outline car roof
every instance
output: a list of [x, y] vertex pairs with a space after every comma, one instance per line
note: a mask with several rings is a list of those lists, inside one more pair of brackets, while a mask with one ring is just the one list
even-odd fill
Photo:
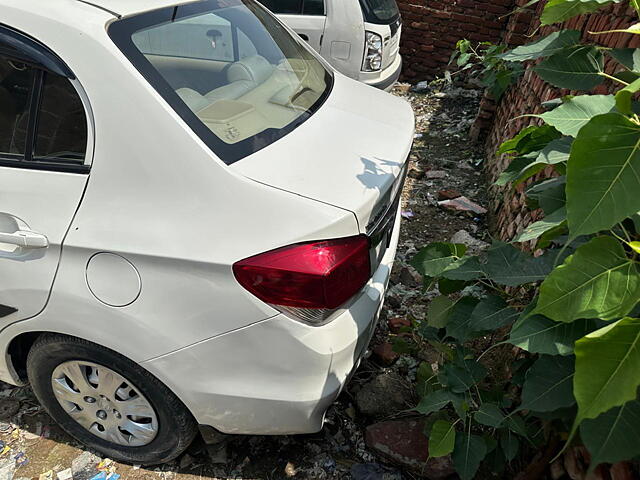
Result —
[[191, 3], [200, 0], [76, 0], [79, 2], [85, 3], [110, 12], [118, 16], [127, 16], [133, 14], [182, 4]]

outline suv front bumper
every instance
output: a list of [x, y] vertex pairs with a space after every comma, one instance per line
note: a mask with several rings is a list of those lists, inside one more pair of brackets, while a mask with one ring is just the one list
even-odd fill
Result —
[[397, 247], [400, 225], [400, 209], [398, 208], [396, 221], [389, 246], [372, 278], [347, 309], [325, 326], [313, 327], [291, 319], [281, 314], [251, 325], [199, 343], [141, 364], [168, 385], [189, 409], [199, 424], [211, 426], [224, 433], [266, 435], [312, 433], [321, 430], [326, 410], [335, 400], [362, 358], [374, 332], [388, 283]]

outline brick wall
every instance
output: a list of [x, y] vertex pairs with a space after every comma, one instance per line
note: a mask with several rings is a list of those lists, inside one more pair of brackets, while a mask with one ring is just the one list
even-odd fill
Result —
[[[515, 118], [527, 113], [538, 113], [542, 111], [541, 102], [569, 93], [551, 87], [540, 79], [529, 69], [517, 84], [509, 90], [498, 105], [488, 98], [483, 99], [475, 127], [477, 131], [484, 131], [486, 140], [485, 145], [488, 159], [486, 168], [490, 182], [494, 181], [508, 163], [508, 157], [496, 157], [494, 153], [499, 145], [536, 120], [529, 118]], [[514, 190], [509, 187], [498, 188], [494, 186], [490, 190], [492, 229], [495, 234], [504, 240], [510, 240], [532, 222], [541, 216], [539, 211], [531, 212], [526, 208], [524, 191], [527, 185], [540, 178], [550, 175], [552, 171], [547, 171]], [[585, 41], [593, 41], [605, 46], [615, 48], [631, 47], [636, 48], [640, 47], [640, 36], [624, 34], [607, 34], [596, 37], [587, 33], [591, 31], [600, 31], [629, 26], [637, 22], [637, 17], [632, 9], [622, 4], [603, 9], [594, 14], [577, 17], [567, 22], [562, 28], [581, 30]], [[504, 39], [507, 43], [522, 44], [523, 35], [537, 34], [532, 38], [527, 38], [527, 42], [552, 32], [555, 28], [547, 27], [538, 30], [539, 25], [538, 18], [544, 3], [539, 3], [535, 10], [512, 16], [509, 21]], [[611, 90], [612, 85], [604, 84], [591, 93], [606, 93]], [[610, 74], [620, 68], [613, 62], [607, 61], [605, 68]], [[527, 0], [518, 0], [519, 5], [525, 4]]]
[[[443, 73], [458, 40], [465, 38], [478, 42], [487, 41], [498, 43], [502, 38], [509, 19], [506, 15], [512, 11], [515, 0], [397, 0], [404, 21], [401, 51], [404, 58], [404, 77], [408, 80], [418, 80], [431, 79]], [[514, 35], [519, 35], [514, 30]]]

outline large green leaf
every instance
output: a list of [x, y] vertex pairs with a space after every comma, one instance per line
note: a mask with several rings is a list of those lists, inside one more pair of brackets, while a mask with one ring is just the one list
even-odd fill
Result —
[[608, 54], [624, 66], [630, 70], [640, 71], [640, 50], [633, 48], [618, 48], [616, 49], [607, 50], [606, 53]]
[[480, 424], [495, 428], [499, 427], [505, 419], [505, 416], [502, 412], [498, 405], [491, 403], [486, 402], [481, 405], [479, 409], [474, 415], [474, 419]]
[[556, 252], [550, 251], [538, 257], [534, 257], [520, 250], [512, 245], [499, 242], [494, 242], [487, 254], [487, 263], [483, 265], [483, 269], [488, 278], [501, 285], [512, 286], [518, 286], [527, 283], [531, 283], [544, 279], [553, 268], [555, 260]]
[[640, 319], [627, 317], [592, 333], [577, 341], [575, 346], [576, 366], [574, 381], [574, 394], [578, 404], [578, 412], [572, 434], [583, 420], [595, 418], [611, 409], [636, 399], [638, 387], [640, 383]]
[[454, 311], [455, 312], [447, 326], [447, 335], [461, 342], [480, 335], [485, 331], [494, 330], [513, 322], [518, 317], [519, 313], [515, 310], [507, 306], [506, 302], [498, 296], [490, 296], [479, 302], [474, 298], [465, 297], [460, 300], [460, 303]]
[[633, 458], [640, 454], [640, 402], [634, 400], [624, 404], [623, 406], [612, 409], [594, 419], [584, 421], [580, 428], [581, 438], [591, 455], [591, 465], [594, 467], [601, 463], [615, 463]]
[[497, 56], [506, 61], [520, 62], [549, 56], [569, 46], [575, 45], [580, 42], [581, 32], [574, 30], [563, 30], [549, 34], [537, 41], [518, 47], [512, 50]]
[[500, 444], [504, 452], [505, 457], [508, 462], [512, 461], [516, 456], [518, 452], [520, 445], [519, 439], [517, 437], [512, 431], [508, 430], [503, 430], [500, 434]]
[[528, 200], [534, 203], [530, 208], [541, 208], [547, 216], [561, 208], [565, 207], [566, 201], [565, 189], [566, 183], [566, 177], [562, 176], [542, 181], [531, 186], [526, 192]]
[[611, 3], [618, 3], [622, 0], [549, 0], [546, 5], [541, 16], [541, 21], [542, 25], [548, 25], [567, 20], [575, 16], [596, 11], [600, 8]]
[[484, 271], [477, 256], [466, 256], [451, 264], [441, 275], [449, 280], [468, 281], [475, 280], [485, 276]]
[[558, 356], [541, 356], [527, 372], [522, 392], [522, 401], [520, 409], [541, 412], [548, 412], [573, 405], [575, 401], [573, 394], [574, 358]]
[[566, 208], [562, 207], [556, 211], [546, 216], [541, 220], [534, 223], [525, 228], [514, 240], [514, 242], [526, 242], [538, 238], [546, 232], [561, 225], [566, 222]]
[[451, 314], [455, 306], [455, 302], [445, 296], [439, 296], [432, 299], [429, 305], [427, 313], [427, 321], [429, 326], [437, 328], [443, 328], [447, 325], [449, 317]]
[[564, 162], [567, 162], [569, 158], [571, 149], [574, 140], [571, 136], [566, 136], [552, 141], [541, 151], [536, 161], [553, 165]]
[[447, 336], [454, 338], [463, 343], [473, 332], [470, 326], [470, 321], [473, 312], [479, 301], [473, 297], [463, 297], [457, 301], [448, 318], [448, 321], [446, 327]]
[[461, 393], [465, 392], [478, 383], [488, 374], [486, 368], [479, 363], [474, 361], [469, 360], [464, 362], [464, 366], [460, 366], [453, 363], [449, 363], [445, 365], [442, 371], [448, 386], [453, 393]]
[[501, 186], [511, 183], [515, 186], [522, 182], [527, 180], [547, 167], [551, 165], [556, 165], [556, 170], [560, 173], [564, 174], [566, 170], [564, 163], [568, 160], [573, 139], [570, 137], [564, 137], [553, 140], [539, 152], [533, 152], [523, 156], [514, 158], [504, 171], [500, 175], [494, 184]]
[[553, 126], [562, 133], [571, 137], [575, 137], [583, 126], [584, 126], [595, 116], [611, 112], [615, 109], [615, 97], [612, 95], [581, 95], [570, 99], [551, 111], [538, 115], [541, 118], [548, 124]]
[[519, 314], [516, 310], [508, 306], [502, 298], [494, 295], [490, 295], [477, 304], [470, 317], [469, 326], [470, 330], [474, 332], [480, 332], [490, 330], [496, 330], [515, 321]]
[[568, 257], [563, 264], [554, 270], [541, 285], [539, 299], [532, 314], [540, 314], [559, 322], [569, 322], [583, 318], [599, 318], [605, 320], [619, 318], [629, 313], [640, 299], [640, 274], [635, 262], [628, 259], [622, 246], [616, 239], [608, 236], [601, 236], [593, 239], [586, 244], [579, 247], [574, 254]]
[[424, 276], [433, 277], [437, 277], [450, 265], [464, 255], [466, 251], [466, 246], [461, 244], [445, 243], [439, 242], [430, 244], [419, 251], [410, 263], [418, 272]]
[[450, 403], [457, 400], [459, 398], [452, 393], [446, 390], [438, 390], [423, 397], [415, 408], [414, 410], [424, 415], [428, 415], [444, 408]]
[[516, 323], [511, 331], [508, 342], [531, 353], [535, 353], [551, 355], [569, 355], [573, 353], [575, 340], [576, 341], [597, 328], [597, 321], [582, 319], [569, 324], [556, 322], [540, 315], [535, 315], [530, 317], [524, 318]]
[[582, 129], [574, 142], [568, 167], [566, 193], [569, 230], [573, 237], [593, 233], [611, 228], [615, 224], [640, 211], [640, 197], [637, 193], [640, 186], [640, 126], [617, 112], [593, 117]]
[[465, 280], [451, 280], [443, 277], [438, 280], [438, 289], [442, 295], [448, 295], [459, 292], [465, 288], [468, 284]]
[[469, 480], [473, 479], [482, 461], [485, 457], [487, 452], [486, 444], [482, 437], [464, 432], [456, 434], [455, 445], [452, 457], [455, 469], [462, 480]]
[[616, 102], [616, 108], [622, 113], [628, 115], [632, 115], [632, 99], [635, 94], [640, 90], [640, 79], [637, 79], [617, 92], [615, 96]]
[[503, 186], [516, 181], [521, 175], [525, 171], [535, 162], [535, 154], [532, 156], [523, 156], [514, 158], [499, 176], [495, 183], [498, 186]]
[[504, 142], [499, 148], [496, 154], [500, 155], [506, 153], [516, 153], [520, 155], [525, 155], [540, 150], [553, 140], [561, 137], [561, 135], [554, 127], [547, 125], [530, 126], [523, 129], [513, 138]]
[[603, 71], [603, 56], [601, 52], [594, 47], [586, 46], [577, 46], [567, 48], [542, 61], [534, 70], [542, 79], [559, 88], [564, 88], [574, 90], [590, 90], [603, 82], [604, 78], [601, 74]]
[[451, 422], [443, 420], [438, 420], [433, 424], [429, 438], [428, 451], [430, 458], [436, 458], [448, 455], [453, 451], [456, 437], [455, 424]]

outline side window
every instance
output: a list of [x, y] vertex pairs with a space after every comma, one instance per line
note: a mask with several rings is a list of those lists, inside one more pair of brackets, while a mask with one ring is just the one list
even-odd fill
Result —
[[11, 157], [21, 158], [25, 156], [26, 133], [29, 115], [31, 97], [33, 90], [34, 69], [23, 64], [0, 57], [0, 155]]
[[15, 164], [19, 167], [21, 162], [42, 162], [60, 164], [82, 164], [85, 158], [87, 143], [87, 122], [83, 104], [77, 92], [68, 79], [50, 72], [46, 72], [0, 56], [0, 159], [19, 163]]
[[34, 156], [34, 160], [43, 160], [60, 159], [84, 161], [87, 144], [87, 123], [83, 104], [74, 87], [66, 78], [50, 73], [46, 73], [43, 86], [38, 117]]
[[[189, 18], [137, 33], [133, 37], [134, 42], [140, 51], [146, 55], [155, 55], [186, 58], [198, 58], [207, 60], [228, 61], [233, 61], [234, 57], [232, 28], [229, 21], [214, 14], [208, 14], [193, 18]], [[194, 35], [196, 28], [201, 34]]]
[[279, 14], [300, 14], [302, 11], [302, 6], [303, 0], [265, 0], [261, 3], [266, 7], [274, 13]]
[[324, 0], [304, 0], [303, 9], [303, 14], [306, 15], [325, 16], [325, 9]]

